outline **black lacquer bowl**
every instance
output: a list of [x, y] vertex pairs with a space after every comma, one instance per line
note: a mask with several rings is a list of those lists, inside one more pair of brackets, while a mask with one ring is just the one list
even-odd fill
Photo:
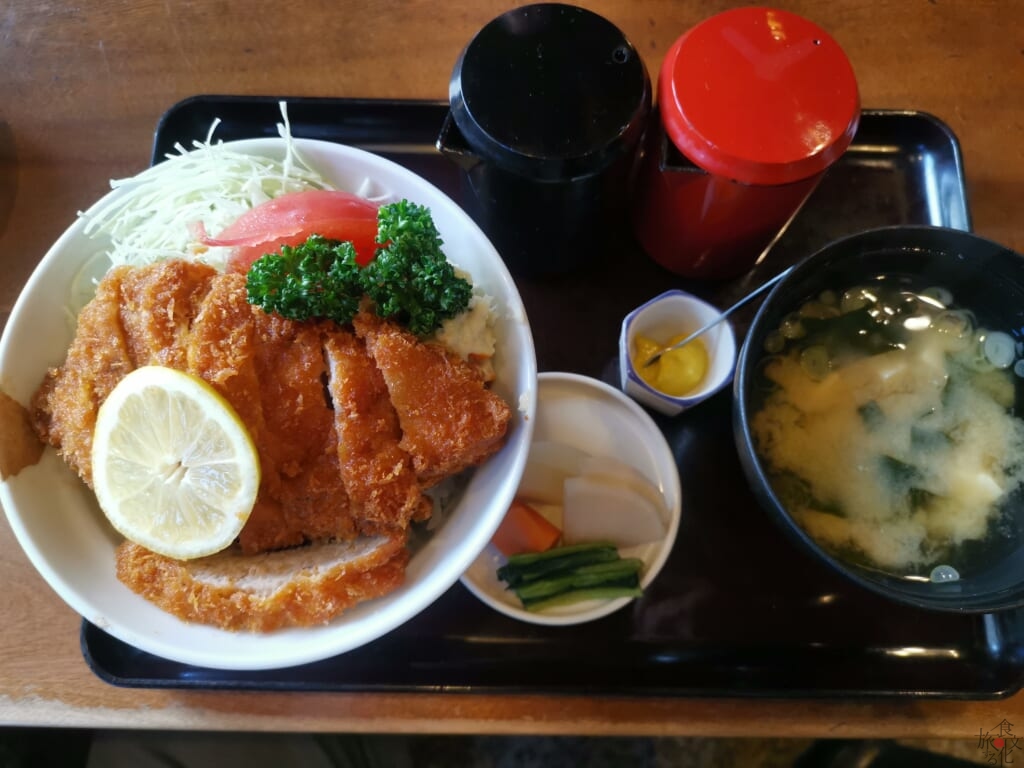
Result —
[[[772, 291], [759, 309], [740, 353], [734, 384], [733, 428], [743, 470], [759, 502], [794, 541], [818, 558], [863, 587], [902, 603], [928, 609], [959, 612], [991, 612], [1024, 606], [1024, 491], [1006, 492], [986, 538], [980, 542], [960, 542], [948, 556], [959, 577], [943, 581], [950, 573], [933, 573], [934, 564], [921, 564], [915, 568], [882, 568], [851, 546], [825, 545], [799, 524], [778, 493], [785, 478], [762, 457], [750, 423], [772, 390], [763, 377], [766, 338], [790, 314], [824, 290], [876, 284], [882, 275], [915, 292], [933, 286], [944, 286], [953, 294], [955, 305], [972, 311], [979, 327], [1004, 332], [1014, 340], [1018, 359], [1024, 346], [1024, 257], [998, 244], [964, 231], [937, 227], [897, 226], [863, 232], [832, 242], [803, 261]], [[1024, 378], [1013, 376], [1016, 419], [1024, 402]], [[842, 471], [857, 471], [852, 464]], [[841, 516], [842, 509], [831, 510]]]

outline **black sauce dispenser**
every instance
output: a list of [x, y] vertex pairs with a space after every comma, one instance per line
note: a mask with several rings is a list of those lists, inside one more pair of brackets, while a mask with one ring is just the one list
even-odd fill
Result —
[[651, 108], [651, 83], [639, 53], [614, 24], [590, 11], [566, 4], [546, 3], [522, 6], [493, 19], [476, 34], [457, 59], [449, 87], [450, 108], [436, 143], [439, 150], [464, 168], [465, 205], [498, 249], [512, 273], [526, 276], [567, 272], [603, 257], [621, 229], [628, 226], [629, 193], [635, 170], [637, 153]]

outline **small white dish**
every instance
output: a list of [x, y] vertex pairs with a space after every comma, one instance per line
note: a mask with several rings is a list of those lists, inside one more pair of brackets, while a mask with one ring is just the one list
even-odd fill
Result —
[[[613, 458], [627, 463], [646, 476], [662, 493], [668, 515], [665, 537], [662, 541], [622, 550], [623, 556], [638, 557], [644, 561], [640, 585], [646, 588], [660, 572], [672, 549], [678, 532], [681, 513], [681, 487], [675, 458], [662, 433], [648, 413], [614, 387], [592, 378], [570, 373], [545, 372], [539, 375], [533, 441], [558, 441], [596, 456]], [[493, 544], [488, 544], [460, 579], [463, 584], [484, 603], [507, 616], [526, 622], [545, 625], [571, 625], [598, 619], [619, 610], [635, 598], [590, 600], [537, 612], [525, 610], [519, 600], [497, 577], [496, 570], [507, 561]]]
[[635, 367], [631, 355], [635, 338], [640, 334], [659, 341], [666, 340], [680, 333], [691, 333], [721, 316], [721, 310], [693, 295], [680, 290], [671, 290], [655, 297], [631, 312], [624, 318], [621, 328], [619, 346], [620, 385], [623, 391], [639, 402], [663, 414], [674, 416], [696, 405], [717, 393], [731, 382], [736, 368], [737, 348], [734, 330], [728, 320], [724, 320], [700, 336], [708, 352], [709, 368], [698, 387], [683, 397], [675, 397], [659, 391], [642, 380]]

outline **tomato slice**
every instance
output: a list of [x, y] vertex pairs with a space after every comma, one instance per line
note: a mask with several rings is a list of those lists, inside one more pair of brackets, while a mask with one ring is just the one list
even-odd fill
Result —
[[377, 204], [349, 192], [334, 190], [310, 190], [285, 194], [257, 206], [246, 212], [216, 237], [203, 236], [200, 241], [207, 246], [228, 246], [234, 248], [227, 265], [227, 271], [246, 273], [254, 261], [265, 254], [278, 252], [282, 245], [299, 245], [315, 233], [329, 239], [353, 242], [359, 265], [365, 265], [372, 259], [376, 249], [377, 221]]

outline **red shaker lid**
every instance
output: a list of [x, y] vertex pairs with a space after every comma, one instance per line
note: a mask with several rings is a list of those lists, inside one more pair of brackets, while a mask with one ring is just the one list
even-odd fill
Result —
[[688, 159], [708, 172], [749, 184], [774, 185], [795, 182], [824, 170], [846, 150], [856, 130], [860, 114], [859, 94], [852, 66], [837, 42], [817, 25], [793, 13], [762, 7], [746, 7], [720, 13], [705, 20], [680, 37], [668, 52], [660, 70], [658, 97], [662, 122], [669, 138]]

